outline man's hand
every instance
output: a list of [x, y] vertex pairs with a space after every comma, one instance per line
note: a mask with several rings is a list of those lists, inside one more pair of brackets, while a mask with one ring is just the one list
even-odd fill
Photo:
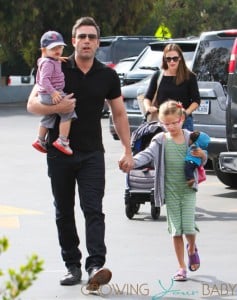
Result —
[[125, 153], [121, 158], [118, 163], [119, 165], [120, 170], [121, 170], [126, 173], [129, 173], [130, 170], [133, 169], [134, 165], [134, 162], [132, 154], [127, 154]]
[[76, 104], [76, 100], [77, 99], [73, 98], [73, 93], [71, 94], [69, 94], [64, 97], [61, 102], [57, 104], [57, 112], [60, 113], [68, 113], [72, 112], [75, 108]]
[[27, 108], [28, 112], [38, 115], [46, 115], [58, 113], [68, 113], [72, 112], [75, 108], [76, 104], [76, 100], [73, 96], [75, 95], [73, 93], [66, 95], [59, 104], [53, 105], [46, 105], [39, 102], [38, 98], [37, 85], [34, 85], [34, 86], [30, 94], [27, 104]]

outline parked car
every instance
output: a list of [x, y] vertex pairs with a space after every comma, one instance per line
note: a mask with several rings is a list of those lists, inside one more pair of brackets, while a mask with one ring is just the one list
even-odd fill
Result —
[[[151, 75], [144, 79], [134, 84], [129, 85], [125, 86], [122, 86], [121, 90], [124, 101], [124, 103], [128, 118], [130, 127], [130, 131], [131, 133], [140, 126], [144, 118], [139, 108], [138, 102], [137, 99], [137, 90], [140, 88], [144, 88], [145, 90], [148, 86], [151, 78]], [[115, 140], [119, 140], [119, 138], [116, 132], [111, 115], [109, 115], [109, 126], [111, 135], [112, 135]]]
[[100, 46], [97, 51], [96, 58], [102, 62], [112, 67], [114, 67], [119, 61], [119, 60], [127, 57], [136, 56], [151, 42], [157, 40], [157, 38], [153, 36], [110, 36], [106, 37], [100, 37]]
[[[136, 58], [136, 56], [131, 57], [122, 59], [116, 64], [114, 68], [118, 75], [119, 76], [121, 85], [123, 84], [123, 80], [124, 74], [128, 71], [135, 60]], [[108, 118], [109, 116], [109, 107], [107, 101], [105, 101], [105, 102], [102, 113], [102, 118]]]
[[34, 85], [35, 82], [34, 69], [32, 69], [29, 75], [11, 75], [6, 78], [6, 85], [10, 86], [27, 85]]
[[[153, 36], [109, 36], [105, 37], [100, 37], [100, 45], [96, 53], [96, 58], [107, 65], [114, 68], [115, 66], [121, 59], [133, 56], [137, 56], [151, 41], [155, 41], [158, 39]], [[102, 117], [109, 117], [109, 107], [106, 101], [103, 110]]]
[[120, 60], [115, 66], [114, 69], [117, 73], [120, 79], [121, 85], [122, 87], [123, 83], [123, 80], [124, 76], [131, 68], [134, 62], [137, 58], [137, 56], [134, 56], [126, 58]]
[[198, 42], [198, 37], [191, 37], [189, 38], [170, 39], [163, 41], [158, 41], [150, 43], [140, 54], [134, 63], [131, 68], [124, 76], [123, 84], [126, 85], [132, 84], [152, 74], [161, 68], [163, 53], [165, 46], [170, 43], [174, 43], [178, 44], [181, 48], [184, 55], [185, 60], [188, 66], [190, 66], [192, 61], [193, 56]]
[[205, 101], [202, 113], [198, 115], [194, 114], [194, 119], [195, 129], [205, 131], [211, 138], [211, 139], [208, 149], [208, 157], [212, 162], [214, 171], [221, 182], [227, 185], [230, 185], [229, 175], [221, 172], [219, 164], [219, 156], [221, 152], [227, 151], [226, 136], [226, 106], [228, 95], [227, 85], [228, 73], [228, 68], [231, 56], [231, 52], [235, 39], [237, 36], [237, 29], [232, 29], [230, 30], [225, 30], [205, 32], [201, 34], [199, 43], [195, 52], [192, 69], [197, 76], [201, 96]]
[[219, 158], [220, 170], [219, 177], [224, 176], [224, 180], [222, 180], [225, 184], [231, 187], [237, 188], [237, 112], [236, 108], [237, 104], [237, 40], [236, 38], [231, 53], [231, 57], [228, 70], [227, 93], [226, 123], [226, 130], [227, 146], [228, 152], [221, 152]]

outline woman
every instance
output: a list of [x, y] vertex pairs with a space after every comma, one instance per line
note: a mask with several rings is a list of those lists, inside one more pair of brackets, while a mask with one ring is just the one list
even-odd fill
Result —
[[[162, 67], [163, 72], [158, 71], [154, 73], [144, 99], [144, 106], [147, 113], [156, 113], [158, 110], [161, 104], [169, 99], [173, 99], [177, 101], [181, 102], [185, 110], [186, 115], [186, 119], [184, 123], [183, 127], [193, 132], [193, 125], [192, 112], [197, 109], [200, 104], [200, 96], [198, 88], [197, 81], [196, 77], [194, 73], [190, 71], [186, 65], [181, 49], [178, 45], [174, 44], [169, 44], [164, 48]], [[154, 96], [156, 97], [156, 104], [152, 105]], [[163, 78], [158, 79], [160, 73]], [[159, 86], [157, 92], [157, 81]]]

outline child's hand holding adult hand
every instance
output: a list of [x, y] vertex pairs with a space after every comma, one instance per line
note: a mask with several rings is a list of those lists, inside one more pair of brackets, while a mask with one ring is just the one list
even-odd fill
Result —
[[53, 103], [53, 104], [57, 104], [61, 102], [62, 98], [61, 94], [59, 93], [61, 92], [55, 91], [51, 94], [51, 95]]

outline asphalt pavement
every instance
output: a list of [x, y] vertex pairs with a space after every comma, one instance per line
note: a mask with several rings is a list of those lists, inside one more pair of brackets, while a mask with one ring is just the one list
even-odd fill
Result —
[[[85, 286], [87, 278], [87, 274], [84, 269], [85, 258], [87, 254], [84, 237], [84, 220], [77, 201], [76, 212], [79, 234], [81, 238], [81, 249], [83, 253], [83, 276], [81, 285], [65, 287], [59, 285], [59, 281], [66, 271], [60, 255], [54, 218], [54, 208], [47, 171], [45, 155], [36, 151], [31, 145], [37, 134], [39, 117], [30, 115], [26, 111], [25, 104], [20, 105], [0, 105], [0, 116], [1, 144], [0, 148], [1, 178], [0, 224], [1, 236], [7, 236], [11, 245], [8, 251], [0, 255], [0, 266], [6, 272], [10, 268], [19, 268], [32, 253], [37, 253], [44, 261], [44, 271], [39, 274], [38, 278], [28, 290], [21, 294], [20, 300], [50, 300], [57, 299], [61, 300], [88, 299], [170, 299], [188, 300], [201, 299], [219, 299], [232, 300], [237, 299], [237, 191], [228, 188], [221, 183], [211, 171], [207, 171], [207, 181], [201, 184], [197, 197], [196, 221], [200, 229], [197, 239], [197, 244], [201, 260], [200, 269], [196, 272], [188, 272], [188, 282], [172, 282], [172, 276], [178, 268], [172, 244], [172, 240], [167, 231], [166, 214], [165, 207], [162, 207], [160, 219], [155, 221], [151, 218], [149, 202], [141, 206], [139, 213], [131, 221], [126, 217], [124, 203], [125, 176], [116, 166], [122, 152], [122, 148], [119, 141], [114, 141], [110, 135], [108, 119], [102, 119], [104, 140], [106, 152], [106, 191], [104, 201], [104, 211], [106, 215], [106, 229], [107, 259], [106, 266], [112, 270], [113, 274], [111, 282], [107, 285], [102, 287], [96, 295], [88, 295]], [[0, 287], [8, 276], [4, 275], [0, 280]]]

